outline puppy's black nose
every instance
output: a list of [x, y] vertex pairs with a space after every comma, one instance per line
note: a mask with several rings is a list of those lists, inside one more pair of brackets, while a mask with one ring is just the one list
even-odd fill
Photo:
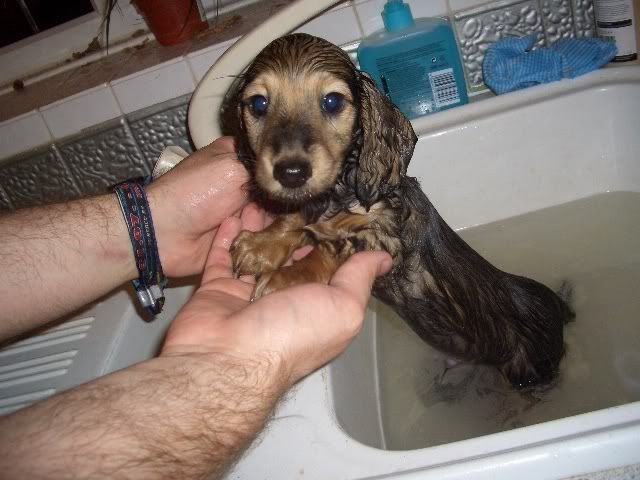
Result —
[[273, 174], [275, 179], [279, 181], [285, 188], [297, 188], [304, 185], [311, 175], [311, 166], [307, 161], [296, 159], [279, 161], [274, 167]]

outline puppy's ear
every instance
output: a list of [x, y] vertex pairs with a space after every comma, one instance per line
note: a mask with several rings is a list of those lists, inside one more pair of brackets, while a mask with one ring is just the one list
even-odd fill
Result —
[[225, 135], [233, 136], [235, 139], [236, 150], [239, 159], [250, 173], [255, 169], [255, 156], [249, 142], [243, 114], [243, 103], [242, 99], [245, 88], [248, 82], [244, 77], [239, 77], [232, 86], [225, 97], [220, 113], [221, 132]]
[[372, 205], [392, 189], [396, 187], [405, 173], [412, 156], [417, 139], [410, 122], [394, 104], [385, 96], [381, 94], [371, 79], [364, 74], [359, 73], [360, 97], [360, 116], [359, 120], [362, 136], [356, 174], [356, 194], [361, 203], [368, 207]]
[[243, 139], [246, 135], [244, 121], [242, 113], [242, 94], [246, 84], [244, 77], [240, 76], [234, 82], [224, 98], [220, 112], [220, 118], [221, 130], [224, 135], [234, 136], [236, 140]]

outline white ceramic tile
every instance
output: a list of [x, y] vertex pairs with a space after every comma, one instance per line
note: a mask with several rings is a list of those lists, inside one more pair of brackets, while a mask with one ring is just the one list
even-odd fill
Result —
[[[383, 24], [381, 14], [386, 0], [361, 0], [355, 4], [356, 9], [366, 36], [376, 31], [383, 28]], [[443, 16], [447, 15], [447, 8], [445, 0], [405, 0], [410, 6], [414, 18], [427, 17]]]
[[471, 8], [485, 4], [490, 3], [495, 0], [449, 0], [450, 9], [454, 12]]
[[354, 3], [350, 0], [345, 0], [335, 5], [328, 10], [339, 10], [339, 9], [351, 6]]
[[414, 18], [440, 16], [447, 15], [447, 9], [445, 0], [404, 0], [410, 5]]
[[182, 58], [170, 61], [112, 82], [112, 87], [121, 109], [125, 114], [178, 97], [192, 92], [195, 86], [192, 75], [185, 59]]
[[353, 8], [349, 3], [332, 9], [308, 22], [296, 31], [306, 33], [323, 38], [337, 45], [341, 45], [359, 39], [362, 35]]
[[191, 53], [187, 57], [187, 61], [197, 84], [201, 80], [210, 68], [230, 46], [238, 40], [238, 38], [226, 42]]
[[21, 152], [29, 150], [52, 141], [51, 136], [44, 121], [41, 116], [37, 111], [33, 111], [1, 123], [0, 124], [0, 160]]
[[78, 133], [87, 128], [118, 117], [121, 113], [115, 98], [108, 85], [104, 84], [99, 86], [46, 106], [40, 109], [43, 117], [51, 133], [56, 140]]

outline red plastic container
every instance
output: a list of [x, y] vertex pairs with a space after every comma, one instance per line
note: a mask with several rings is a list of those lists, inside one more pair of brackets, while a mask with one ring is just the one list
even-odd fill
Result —
[[134, 0], [135, 5], [159, 43], [163, 45], [173, 45], [189, 39], [196, 33], [208, 28], [206, 21], [202, 20], [196, 0]]

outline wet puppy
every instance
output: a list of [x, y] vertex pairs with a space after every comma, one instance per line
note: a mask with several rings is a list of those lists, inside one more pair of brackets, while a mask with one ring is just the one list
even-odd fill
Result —
[[[261, 52], [231, 92], [222, 113], [224, 129], [237, 138], [239, 155], [252, 177], [251, 189], [255, 199], [276, 216], [275, 222], [261, 233], [242, 232], [231, 250], [237, 274], [258, 275], [255, 297], [295, 284], [314, 281], [328, 282], [335, 270], [355, 251], [378, 249], [389, 251], [395, 261], [392, 271], [375, 282], [374, 296], [392, 306], [420, 337], [437, 348], [462, 360], [495, 365], [515, 388], [550, 382], [555, 377], [564, 352], [563, 325], [573, 315], [565, 302], [546, 286], [527, 278], [515, 276], [496, 269], [472, 249], [443, 221], [414, 178], [405, 175], [417, 139], [407, 118], [380, 93], [370, 79], [356, 70], [346, 53], [324, 40], [303, 34], [294, 34], [275, 40]], [[310, 244], [315, 246], [311, 254], [289, 266], [284, 266], [296, 248]]]

